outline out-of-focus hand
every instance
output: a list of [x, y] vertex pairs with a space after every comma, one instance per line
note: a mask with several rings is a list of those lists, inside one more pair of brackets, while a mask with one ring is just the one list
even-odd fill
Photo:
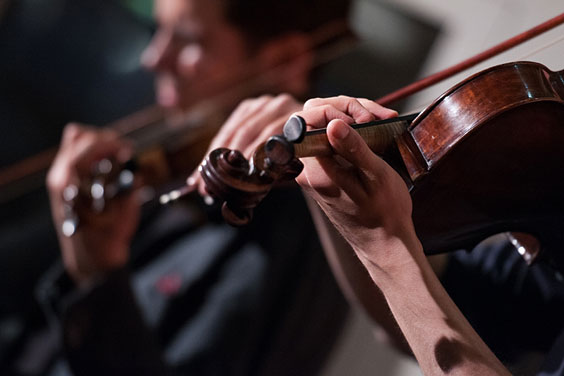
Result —
[[357, 253], [378, 266], [385, 269], [397, 260], [398, 255], [393, 254], [394, 247], [390, 247], [396, 240], [413, 242], [416, 238], [411, 218], [412, 206], [411, 199], [404, 181], [389, 165], [371, 151], [363, 140], [348, 124], [395, 117], [397, 113], [366, 99], [356, 99], [342, 96], [334, 98], [309, 100], [304, 106], [304, 110], [296, 113], [305, 119], [308, 124], [315, 128], [327, 127], [327, 136], [331, 145], [336, 152], [335, 156], [319, 158], [303, 158], [304, 170], [297, 180], [306, 192], [313, 197]]
[[[288, 94], [281, 94], [277, 96], [266, 95], [253, 99], [247, 99], [240, 103], [224, 124], [212, 141], [206, 155], [210, 152], [221, 147], [240, 151], [246, 158], [250, 158], [259, 145], [273, 135], [282, 133], [283, 126], [291, 114], [302, 109], [302, 104], [298, 102]], [[204, 183], [197, 169], [187, 180], [187, 185], [193, 190], [197, 189], [202, 196], [207, 197]]]
[[52, 215], [57, 231], [64, 264], [71, 277], [79, 284], [85, 284], [98, 275], [110, 270], [124, 265], [128, 261], [130, 240], [138, 224], [140, 206], [134, 192], [117, 197], [109, 202], [101, 213], [82, 208], [79, 213], [80, 219], [78, 230], [71, 238], [62, 234], [62, 225], [66, 215], [64, 196], [64, 189], [71, 185], [82, 187], [89, 179], [94, 163], [105, 158], [110, 158], [122, 163], [131, 157], [132, 149], [130, 145], [118, 138], [117, 134], [110, 130], [99, 130], [71, 123], [65, 127], [59, 151], [47, 175], [47, 185], [50, 199]]

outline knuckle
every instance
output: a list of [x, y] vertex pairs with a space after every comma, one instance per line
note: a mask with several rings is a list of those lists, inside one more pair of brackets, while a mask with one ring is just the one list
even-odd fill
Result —
[[257, 105], [261, 105], [262, 103], [270, 101], [273, 97], [271, 96], [273, 95], [265, 94], [258, 97], [252, 98], [247, 98], [240, 102], [240, 103], [237, 108], [237, 110], [247, 110]]
[[99, 135], [95, 133], [89, 132], [85, 132], [81, 135], [80, 139], [80, 143], [86, 145], [92, 145], [97, 143], [99, 138]]
[[308, 99], [304, 104], [304, 109], [307, 108], [315, 107], [320, 105], [323, 101], [321, 98], [317, 97], [317, 98]]
[[63, 139], [68, 140], [74, 140], [80, 136], [80, 135], [84, 130], [84, 128], [78, 123], [72, 122], [67, 124], [64, 128], [63, 133]]
[[233, 135], [233, 139], [239, 139], [244, 137], [254, 130], [258, 127], [257, 122], [253, 121], [247, 121], [240, 126]]
[[57, 181], [52, 170], [49, 170], [45, 180], [46, 185], [49, 190], [53, 190], [57, 185]]
[[264, 94], [260, 96], [257, 98], [260, 100], [271, 100], [273, 97], [273, 95], [269, 94]]
[[256, 98], [247, 98], [240, 102], [240, 104], [238, 106], [239, 110], [241, 108], [245, 108], [249, 106], [257, 100]]
[[268, 94], [264, 94], [257, 98], [256, 101], [259, 105], [263, 105], [272, 101], [274, 98], [272, 95]]
[[375, 119], [375, 116], [371, 113], [367, 111], [366, 112], [362, 112], [362, 113], [358, 115], [356, 121], [360, 123], [367, 122], [369, 122]]
[[332, 105], [328, 104], [323, 104], [319, 106], [319, 107], [323, 113], [327, 115], [331, 114], [334, 108]]
[[339, 95], [337, 98], [338, 101], [342, 103], [344, 102], [345, 103], [348, 105], [352, 104], [350, 103], [358, 104], [359, 102], [356, 98], [345, 95]]
[[114, 129], [108, 128], [104, 128], [98, 132], [93, 132], [94, 136], [98, 134], [100, 138], [107, 140], [119, 140], [120, 138], [120, 134]]
[[46, 185], [49, 191], [54, 192], [62, 192], [67, 185], [69, 180], [68, 175], [60, 172], [61, 171], [50, 170], [46, 178]]
[[366, 110], [364, 107], [357, 98], [348, 97], [346, 96], [342, 96], [342, 100], [347, 102], [347, 105], [350, 107], [357, 108], [362, 110]]
[[294, 102], [294, 100], [292, 96], [286, 93], [281, 93], [283, 94], [279, 94], [276, 99], [283, 104], [288, 104], [286, 103]]

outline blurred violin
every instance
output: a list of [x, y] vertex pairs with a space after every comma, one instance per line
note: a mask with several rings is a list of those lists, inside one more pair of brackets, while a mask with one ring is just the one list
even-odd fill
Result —
[[[210, 103], [206, 102], [196, 105], [188, 112], [171, 115], [166, 113], [160, 106], [152, 106], [105, 126], [116, 131], [122, 137], [132, 141], [135, 145], [137, 165], [148, 172], [147, 178], [149, 182], [162, 182], [197, 166], [206, 150], [207, 145], [221, 124], [220, 117], [229, 110], [220, 106], [215, 102]], [[0, 170], [0, 203], [5, 203], [43, 186], [46, 173], [57, 152], [56, 146]], [[100, 170], [93, 166], [93, 171]]]

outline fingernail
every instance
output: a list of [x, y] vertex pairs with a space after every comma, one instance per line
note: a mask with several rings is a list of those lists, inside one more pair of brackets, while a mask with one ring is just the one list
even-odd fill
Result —
[[345, 124], [339, 124], [334, 132], [334, 136], [338, 139], [344, 139], [349, 134], [350, 128], [350, 127]]
[[191, 186], [195, 184], [196, 180], [194, 177], [189, 177], [187, 180], [186, 184], [189, 186]]

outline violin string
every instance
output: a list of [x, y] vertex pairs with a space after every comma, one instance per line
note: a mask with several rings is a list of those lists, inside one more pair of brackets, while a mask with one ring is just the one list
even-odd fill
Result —
[[564, 41], [564, 35], [563, 35], [540, 47], [530, 52], [525, 55], [523, 55], [517, 60], [523, 60], [535, 55], [559, 43], [563, 41]]
[[515, 47], [547, 31], [564, 24], [564, 12], [544, 22], [495, 45], [488, 49], [447, 68], [425, 77], [401, 88], [380, 98], [375, 100], [382, 105], [387, 105], [414, 94], [456, 75], [489, 59]]
[[[540, 47], [536, 48], [537, 49], [531, 51], [526, 54], [514, 59], [508, 59], [514, 61], [526, 60], [532, 56], [536, 55], [543, 51], [556, 45], [564, 41], [564, 35], [556, 38]], [[409, 105], [409, 113], [422, 111], [433, 103], [434, 99], [429, 100], [425, 100], [413, 105]]]

